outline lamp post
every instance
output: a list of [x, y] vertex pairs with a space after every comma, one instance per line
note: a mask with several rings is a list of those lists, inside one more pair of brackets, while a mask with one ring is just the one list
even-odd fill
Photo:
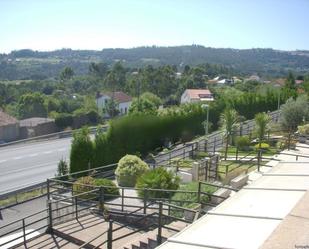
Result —
[[208, 131], [209, 119], [209, 105], [207, 104], [202, 104], [202, 106], [200, 107], [207, 109], [207, 112], [206, 116], [207, 114], [206, 118], [205, 131], [205, 136], [208, 135]]

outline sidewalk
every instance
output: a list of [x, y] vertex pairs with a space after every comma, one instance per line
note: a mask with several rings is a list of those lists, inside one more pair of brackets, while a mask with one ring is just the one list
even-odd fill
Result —
[[[294, 236], [296, 241], [298, 237], [298, 233], [301, 238], [309, 238], [309, 230], [305, 228], [305, 218], [308, 216], [302, 216], [301, 222], [297, 223], [295, 215], [301, 215], [293, 209], [305, 195], [309, 187], [309, 168], [308, 166], [309, 158], [300, 158], [296, 161], [294, 154], [300, 154], [309, 155], [309, 147], [307, 148], [299, 148], [299, 151], [289, 151], [290, 155], [280, 155], [275, 158], [283, 161], [270, 161], [267, 167], [261, 167], [261, 172], [253, 171], [249, 177], [251, 183], [212, 210], [206, 215], [170, 239], [159, 247], [161, 249], [178, 249], [185, 248], [189, 249], [208, 248], [241, 248], [245, 249], [256, 248], [260, 248], [269, 237], [270, 246], [264, 248], [294, 248], [294, 244], [305, 245], [309, 245], [306, 240], [300, 240], [296, 243], [292, 238], [290, 244], [282, 243], [277, 247], [274, 246], [282, 235], [287, 240]], [[301, 226], [294, 233], [288, 232], [287, 226]], [[304, 200], [303, 206], [309, 206], [309, 197]], [[275, 231], [280, 235], [271, 235]], [[286, 231], [285, 235], [282, 231]]]

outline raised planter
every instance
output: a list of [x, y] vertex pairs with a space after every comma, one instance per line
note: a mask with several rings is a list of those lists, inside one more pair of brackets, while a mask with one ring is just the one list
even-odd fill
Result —
[[221, 188], [219, 189], [212, 194], [215, 196], [211, 196], [211, 203], [215, 204], [219, 204], [224, 201], [224, 200], [230, 196], [231, 190], [223, 188]]
[[234, 188], [238, 189], [246, 185], [249, 178], [250, 177], [246, 174], [244, 174], [237, 176], [238, 177], [232, 179], [230, 183], [230, 185]]

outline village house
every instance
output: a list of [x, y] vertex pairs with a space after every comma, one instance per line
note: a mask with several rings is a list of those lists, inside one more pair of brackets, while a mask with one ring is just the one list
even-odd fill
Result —
[[203, 101], [213, 101], [214, 99], [212, 93], [207, 89], [186, 89], [182, 95], [181, 98], [181, 104], [188, 103], [198, 102]]
[[98, 91], [96, 98], [96, 103], [99, 110], [104, 112], [104, 117], [109, 117], [109, 115], [105, 112], [104, 111], [108, 102], [114, 99], [115, 102], [117, 106], [116, 107], [119, 111], [119, 115], [125, 115], [127, 114], [132, 102], [132, 97], [128, 95], [123, 92], [119, 91], [112, 93], [109, 92], [105, 93], [99, 93]]

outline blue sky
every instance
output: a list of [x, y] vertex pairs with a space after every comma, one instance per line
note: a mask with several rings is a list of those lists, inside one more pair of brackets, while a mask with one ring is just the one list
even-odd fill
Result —
[[309, 0], [0, 0], [0, 53], [25, 48], [37, 50], [51, 50], [64, 48], [81, 49], [93, 49], [100, 50], [104, 48], [150, 46], [154, 45], [163, 46], [187, 45], [196, 44], [213, 47], [246, 48], [272, 48], [284, 50], [309, 49]]

